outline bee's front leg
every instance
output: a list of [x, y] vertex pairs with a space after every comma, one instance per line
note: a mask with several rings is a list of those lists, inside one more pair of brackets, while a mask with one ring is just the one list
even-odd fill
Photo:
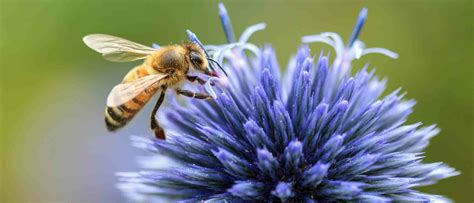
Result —
[[205, 93], [198, 93], [187, 90], [182, 90], [184, 89], [177, 88], [176, 90], [177, 94], [193, 98], [200, 99], [211, 99], [214, 98], [210, 95]]
[[[191, 81], [189, 82], [193, 82], [197, 81], [200, 85], [204, 85], [207, 81], [208, 80], [205, 80], [201, 78], [200, 78], [197, 76], [188, 76], [190, 75], [186, 76], [187, 80]], [[214, 82], [211, 82], [211, 85], [214, 86]]]

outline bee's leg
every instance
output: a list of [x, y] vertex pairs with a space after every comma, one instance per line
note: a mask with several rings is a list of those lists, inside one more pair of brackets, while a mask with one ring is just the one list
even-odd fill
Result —
[[189, 97], [199, 99], [212, 99], [212, 96], [208, 94], [204, 93], [198, 93], [187, 90], [183, 90], [179, 88], [177, 88], [176, 91], [178, 94]]
[[155, 135], [156, 138], [165, 140], [165, 133], [162, 127], [161, 127], [156, 119], [156, 115], [157, 111], [163, 102], [165, 95], [166, 87], [163, 87], [159, 98], [152, 112], [150, 122], [151, 130], [154, 131]]
[[[186, 78], [191, 82], [195, 82], [196, 80], [199, 84], [203, 85], [208, 81], [206, 80], [205, 80], [201, 78], [200, 78], [197, 76], [186, 76]], [[214, 84], [212, 81], [211, 83], [212, 87]]]

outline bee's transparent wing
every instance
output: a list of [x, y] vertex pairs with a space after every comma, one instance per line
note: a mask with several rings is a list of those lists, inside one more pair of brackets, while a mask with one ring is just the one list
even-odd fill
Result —
[[156, 49], [127, 40], [122, 38], [104, 34], [92, 34], [84, 37], [83, 40], [85, 44], [94, 50], [102, 54], [105, 59], [116, 62], [124, 62], [133, 61], [137, 60], [142, 59], [156, 51]]
[[111, 91], [108, 96], [107, 101], [107, 107], [116, 107], [121, 105], [131, 100], [137, 96], [151, 86], [155, 84], [168, 75], [156, 74], [152, 74], [154, 75], [149, 75], [127, 83], [123, 83], [115, 86]]

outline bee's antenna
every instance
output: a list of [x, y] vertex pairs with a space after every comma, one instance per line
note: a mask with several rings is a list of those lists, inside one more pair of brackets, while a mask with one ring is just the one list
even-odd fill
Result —
[[224, 73], [227, 77], [228, 75], [221, 65], [216, 61], [213, 59], [208, 57], [207, 59], [212, 62], [216, 64]]

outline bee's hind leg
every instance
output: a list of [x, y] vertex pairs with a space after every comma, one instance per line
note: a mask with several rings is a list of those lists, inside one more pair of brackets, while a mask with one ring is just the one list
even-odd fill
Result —
[[155, 137], [159, 139], [163, 139], [164, 140], [166, 136], [165, 135], [164, 129], [161, 127], [156, 119], [156, 114], [159, 108], [163, 102], [165, 95], [166, 87], [163, 87], [159, 98], [152, 112], [150, 120], [150, 124], [151, 130], [155, 133]]
[[176, 90], [177, 94], [193, 98], [200, 99], [211, 99], [214, 98], [210, 95], [205, 93], [198, 93], [187, 90], [182, 90], [184, 89], [177, 88]]

